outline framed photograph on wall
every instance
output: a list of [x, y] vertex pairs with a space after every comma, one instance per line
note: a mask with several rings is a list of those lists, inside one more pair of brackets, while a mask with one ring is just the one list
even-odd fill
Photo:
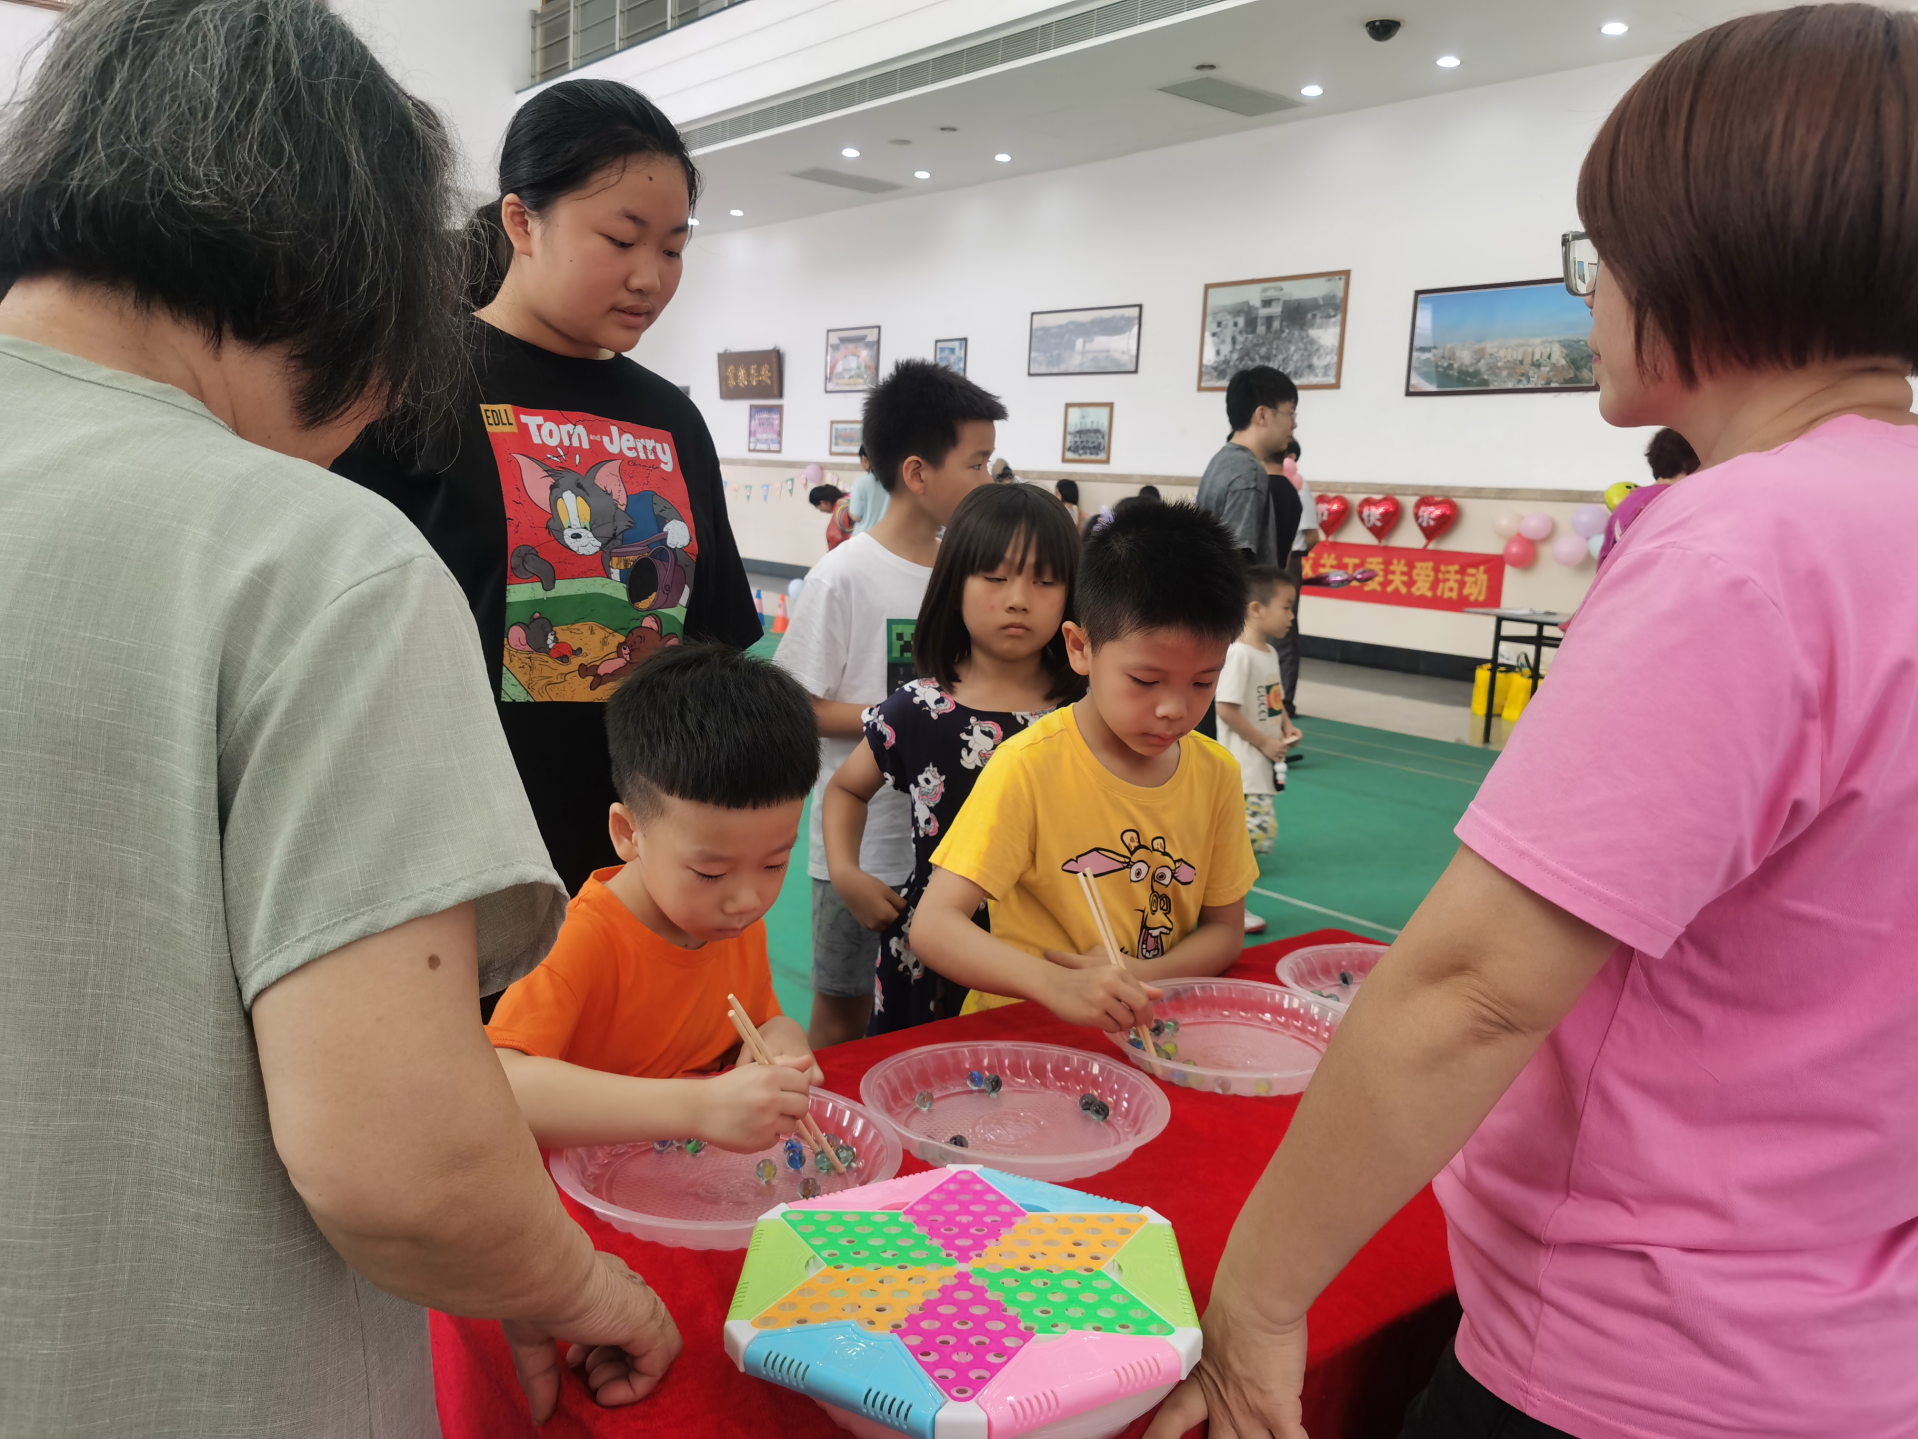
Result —
[[878, 383], [880, 360], [880, 326], [827, 330], [825, 388], [829, 394], [869, 390]]
[[760, 453], [779, 453], [782, 447], [783, 433], [783, 405], [750, 405], [748, 412], [748, 451]]
[[843, 421], [831, 421], [829, 427], [829, 454], [836, 456], [857, 456], [863, 442], [863, 422], [856, 420]]
[[934, 340], [934, 362], [953, 370], [962, 376], [966, 374], [968, 345], [967, 338], [955, 338]]
[[1110, 403], [1067, 403], [1064, 408], [1064, 420], [1062, 442], [1062, 463], [1105, 464], [1110, 462], [1113, 415], [1114, 406]]
[[1416, 291], [1405, 393], [1409, 395], [1494, 394], [1595, 391], [1590, 342], [1591, 316], [1584, 300], [1568, 293], [1561, 278], [1547, 280]]
[[1204, 289], [1198, 390], [1225, 390], [1232, 374], [1257, 365], [1269, 365], [1286, 373], [1301, 390], [1340, 387], [1350, 270], [1207, 284]]
[[1033, 312], [1030, 321], [1028, 376], [1137, 373], [1143, 305]]

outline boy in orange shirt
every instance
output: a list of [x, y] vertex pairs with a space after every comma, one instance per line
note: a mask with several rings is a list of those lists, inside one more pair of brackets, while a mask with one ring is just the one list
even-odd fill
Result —
[[[683, 645], [660, 650], [623, 681], [605, 707], [615, 790], [608, 829], [623, 866], [596, 871], [573, 900], [554, 948], [535, 970], [505, 991], [487, 1029], [528, 1124], [543, 1147], [691, 1138], [747, 1153], [770, 1145], [806, 1112], [809, 1086], [822, 1080], [801, 1026], [781, 1014], [773, 994], [762, 916], [778, 895], [818, 763], [817, 730], [809, 697], [782, 670], [717, 645]], [[737, 1057], [739, 1039], [727, 1016], [728, 993], [738, 996], [778, 1064], [722, 1068]]]

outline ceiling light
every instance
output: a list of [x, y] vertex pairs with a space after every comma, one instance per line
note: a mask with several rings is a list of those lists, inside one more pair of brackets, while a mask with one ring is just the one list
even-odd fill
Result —
[[921, 180], [926, 180], [931, 178], [930, 172], [923, 170], [914, 171], [914, 178]]
[[693, 217], [689, 219], [689, 226], [696, 226], [700, 224], [698, 217]]
[[843, 148], [840, 153], [845, 158], [852, 159], [860, 157], [861, 152], [856, 148], [848, 146]]
[[1619, 36], [1628, 32], [1629, 26], [1623, 21], [1612, 21], [1601, 25], [1600, 30], [1602, 34], [1609, 36]]
[[1301, 88], [1300, 92], [1304, 97], [1315, 98], [1324, 94], [1323, 87], [1317, 84], [1309, 84]]
[[1457, 68], [1461, 63], [1459, 57], [1452, 55], [1446, 55], [1438, 58], [1436, 64], [1442, 68]]
[[1008, 153], [1001, 152], [994, 155], [995, 161], [1002, 163], [1009, 163], [1012, 158]]
[[744, 212], [740, 209], [730, 209], [729, 214], [734, 217], [743, 217]]

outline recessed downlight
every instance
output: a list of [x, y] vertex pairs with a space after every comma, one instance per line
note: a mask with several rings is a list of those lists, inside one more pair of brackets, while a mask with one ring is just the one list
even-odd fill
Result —
[[841, 153], [842, 157], [850, 159], [859, 158], [861, 153], [857, 148], [849, 146], [842, 148]]
[[1012, 159], [1011, 155], [1007, 153], [1001, 152], [994, 155], [995, 161], [1002, 163], [1009, 163]]
[[1323, 87], [1317, 84], [1309, 84], [1301, 88], [1300, 94], [1308, 98], [1316, 98], [1324, 94]]
[[1461, 63], [1460, 58], [1455, 55], [1445, 55], [1437, 58], [1436, 63], [1439, 67], [1448, 69], [1458, 67]]
[[1605, 35], [1614, 37], [1626, 34], [1630, 28], [1627, 23], [1620, 21], [1612, 21], [1601, 25], [1600, 32]]
[[743, 217], [744, 212], [740, 209], [730, 209], [729, 214], [733, 217]]
[[931, 178], [930, 171], [918, 170], [914, 172], [914, 178], [921, 180], [926, 180]]
[[701, 223], [697, 217], [691, 217], [689, 220], [689, 226], [697, 226]]

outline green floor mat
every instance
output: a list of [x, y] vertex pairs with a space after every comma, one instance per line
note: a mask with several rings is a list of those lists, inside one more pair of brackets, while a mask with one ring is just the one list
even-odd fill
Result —
[[[1304, 762], [1294, 768], [1277, 803], [1279, 830], [1275, 851], [1261, 861], [1261, 878], [1247, 899], [1249, 909], [1269, 920], [1269, 930], [1248, 940], [1254, 944], [1318, 928], [1341, 927], [1385, 941], [1395, 936], [1442, 872], [1457, 848], [1452, 831], [1497, 756], [1477, 748], [1332, 721], [1302, 717]], [[804, 1024], [810, 1016], [810, 888], [801, 843], [776, 905], [766, 917], [775, 990], [784, 1011]]]

